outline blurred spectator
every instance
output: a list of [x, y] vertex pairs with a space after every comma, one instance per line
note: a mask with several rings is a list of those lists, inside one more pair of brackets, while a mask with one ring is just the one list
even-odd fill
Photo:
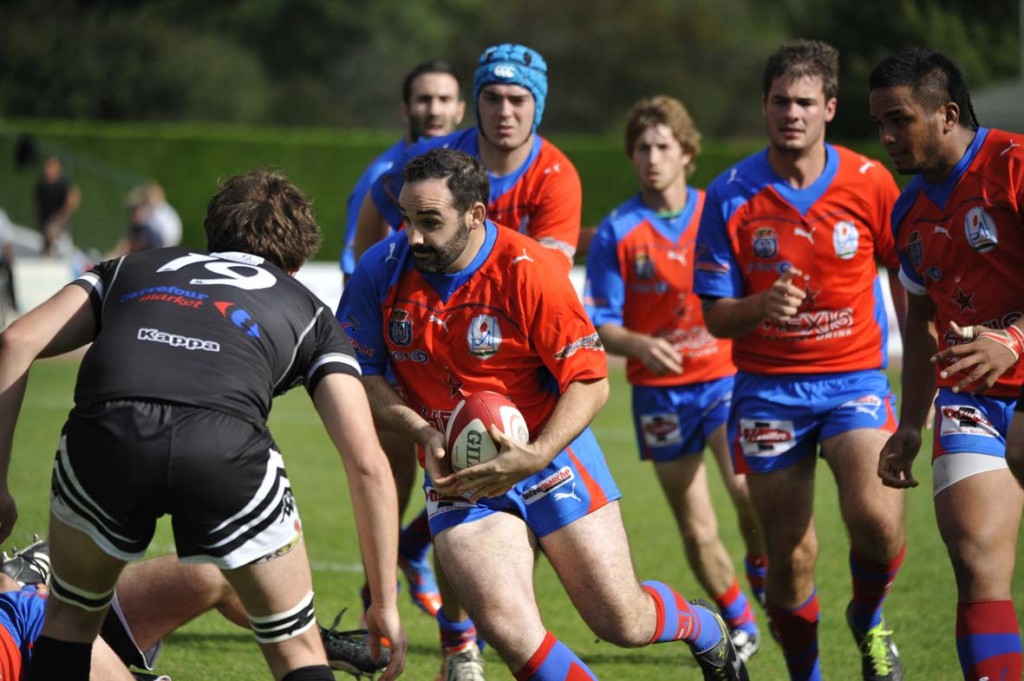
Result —
[[107, 257], [115, 257], [131, 252], [178, 245], [182, 235], [182, 223], [176, 211], [167, 201], [163, 188], [158, 183], [151, 183], [133, 188], [126, 197], [129, 222], [126, 233]]
[[43, 237], [42, 256], [53, 257], [55, 249], [68, 233], [70, 228], [70, 220], [79, 207], [81, 197], [79, 189], [66, 177], [61, 160], [56, 155], [44, 158], [41, 176], [35, 186], [35, 202], [36, 224]]

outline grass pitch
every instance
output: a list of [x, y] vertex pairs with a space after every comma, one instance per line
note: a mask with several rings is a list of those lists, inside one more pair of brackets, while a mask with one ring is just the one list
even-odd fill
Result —
[[[275, 403], [270, 426], [285, 457], [303, 519], [314, 575], [319, 620], [328, 625], [340, 608], [349, 607], [341, 628], [354, 628], [359, 622], [361, 569], [343, 470], [303, 391], [296, 389]], [[885, 615], [895, 634], [909, 679], [961, 679], [954, 646], [955, 589], [945, 550], [935, 526], [928, 483], [908, 495], [908, 555], [888, 602]], [[703, 596], [683, 557], [680, 538], [652, 470], [637, 460], [630, 417], [629, 394], [620, 370], [613, 370], [612, 400], [593, 425], [624, 496], [621, 503], [639, 578], [664, 580], [689, 598]], [[30, 542], [32, 532], [46, 529], [50, 468], [61, 424], [70, 408], [77, 361], [60, 358], [34, 366], [15, 440], [10, 485], [19, 505], [20, 520], [5, 549]], [[635, 681], [700, 677], [683, 644], [659, 645], [640, 650], [625, 650], [596, 640], [573, 609], [550, 566], [541, 559], [536, 574], [536, 589], [547, 627], [578, 653], [601, 679]], [[822, 669], [827, 679], [859, 679], [860, 661], [842, 615], [850, 594], [845, 530], [839, 517], [835, 486], [824, 464], [818, 474], [816, 515], [820, 549], [817, 577], [822, 610], [820, 628]], [[179, 680], [238, 681], [270, 677], [250, 633], [209, 612], [168, 638], [157, 669]], [[439, 667], [437, 631], [433, 621], [417, 610], [403, 594], [399, 603], [410, 642], [406, 679], [432, 681]], [[732, 511], [716, 473], [711, 473], [712, 492], [718, 504], [720, 531], [738, 567], [744, 553]], [[748, 666], [753, 679], [785, 679], [787, 675], [779, 647], [765, 635], [761, 650]], [[149, 555], [173, 551], [169, 523], [162, 520]], [[492, 650], [485, 651], [489, 680], [512, 679]], [[915, 470], [919, 480], [928, 481], [928, 453], [923, 451]], [[1019, 564], [1014, 595], [1019, 617], [1024, 616]], [[423, 506], [415, 495], [410, 514]]]

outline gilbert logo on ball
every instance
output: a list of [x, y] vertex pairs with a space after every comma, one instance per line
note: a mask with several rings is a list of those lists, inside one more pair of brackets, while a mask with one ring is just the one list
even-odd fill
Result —
[[499, 449], [489, 435], [488, 427], [493, 424], [503, 433], [513, 439], [523, 443], [529, 443], [529, 431], [523, 416], [516, 406], [507, 397], [491, 391], [470, 394], [458, 403], [447, 424], [445, 439], [452, 469], [456, 472], [468, 467], [491, 460], [497, 455]]

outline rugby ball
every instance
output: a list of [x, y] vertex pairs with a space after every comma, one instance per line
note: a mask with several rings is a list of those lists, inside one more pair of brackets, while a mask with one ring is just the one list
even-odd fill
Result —
[[522, 443], [529, 443], [529, 432], [524, 417], [515, 405], [506, 397], [496, 392], [484, 391], [468, 395], [458, 403], [453, 411], [446, 427], [445, 437], [451, 468], [456, 472], [468, 467], [491, 460], [497, 455], [499, 450], [487, 431], [490, 425], [495, 425], [502, 433]]

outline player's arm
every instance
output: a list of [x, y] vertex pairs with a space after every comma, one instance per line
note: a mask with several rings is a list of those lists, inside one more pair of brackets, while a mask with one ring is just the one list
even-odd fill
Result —
[[883, 447], [879, 457], [878, 474], [885, 485], [898, 488], [912, 487], [918, 484], [912, 474], [912, 464], [919, 451], [921, 443], [921, 430], [929, 413], [935, 394], [935, 378], [931, 358], [935, 355], [937, 344], [931, 323], [935, 314], [935, 305], [929, 296], [909, 294], [904, 339], [903, 366], [901, 379], [902, 395], [899, 426]]
[[313, 402], [333, 443], [341, 455], [346, 473], [361, 551], [372, 596], [372, 606], [367, 618], [372, 632], [371, 648], [375, 655], [379, 654], [379, 637], [384, 636], [391, 641], [391, 660], [387, 668], [388, 678], [394, 678], [402, 671], [407, 644], [398, 614], [396, 576], [399, 519], [395, 485], [387, 458], [380, 446], [374, 427], [367, 395], [359, 379], [352, 375], [333, 372], [321, 379], [313, 394]]
[[683, 373], [682, 356], [666, 339], [634, 331], [613, 323], [606, 323], [597, 327], [597, 331], [607, 352], [626, 357], [638, 358], [648, 370], [660, 375]]
[[0, 334], [0, 543], [6, 540], [12, 531], [18, 515], [16, 505], [8, 486], [8, 474], [12, 451], [15, 428], [27, 385], [29, 368], [36, 358], [55, 355], [80, 347], [93, 339], [95, 331], [95, 322], [88, 292], [79, 286], [68, 285], [48, 300], [14, 322]]
[[547, 175], [543, 187], [543, 195], [536, 208], [531, 215], [527, 228], [528, 235], [543, 246], [560, 254], [559, 258], [566, 266], [568, 272], [571, 268], [579, 244], [582, 220], [582, 191], [581, 182], [575, 168], [570, 165]]
[[454, 476], [458, 482], [458, 493], [468, 495], [472, 500], [504, 494], [523, 479], [542, 470], [587, 427], [607, 401], [609, 393], [608, 378], [573, 381], [561, 395], [551, 416], [539, 434], [534, 435], [531, 443], [525, 444], [512, 439], [493, 426], [489, 429], [491, 436], [500, 449], [500, 455], [489, 461], [462, 470]]
[[735, 338], [745, 336], [753, 331], [765, 321], [785, 323], [795, 316], [806, 295], [805, 291], [797, 287], [792, 281], [803, 273], [793, 267], [782, 274], [765, 290], [739, 298], [715, 298], [702, 296], [705, 323], [710, 333], [719, 338]]
[[455, 492], [456, 481], [451, 475], [450, 465], [446, 458], [444, 435], [409, 406], [383, 375], [364, 375], [363, 380], [370, 402], [372, 412], [378, 428], [392, 431], [402, 434], [422, 446], [425, 455], [424, 466], [432, 484], [441, 494], [451, 494]]
[[353, 247], [354, 255], [357, 262], [368, 249], [376, 243], [386, 238], [390, 233], [390, 227], [373, 201], [369, 191], [364, 198], [357, 217]]

